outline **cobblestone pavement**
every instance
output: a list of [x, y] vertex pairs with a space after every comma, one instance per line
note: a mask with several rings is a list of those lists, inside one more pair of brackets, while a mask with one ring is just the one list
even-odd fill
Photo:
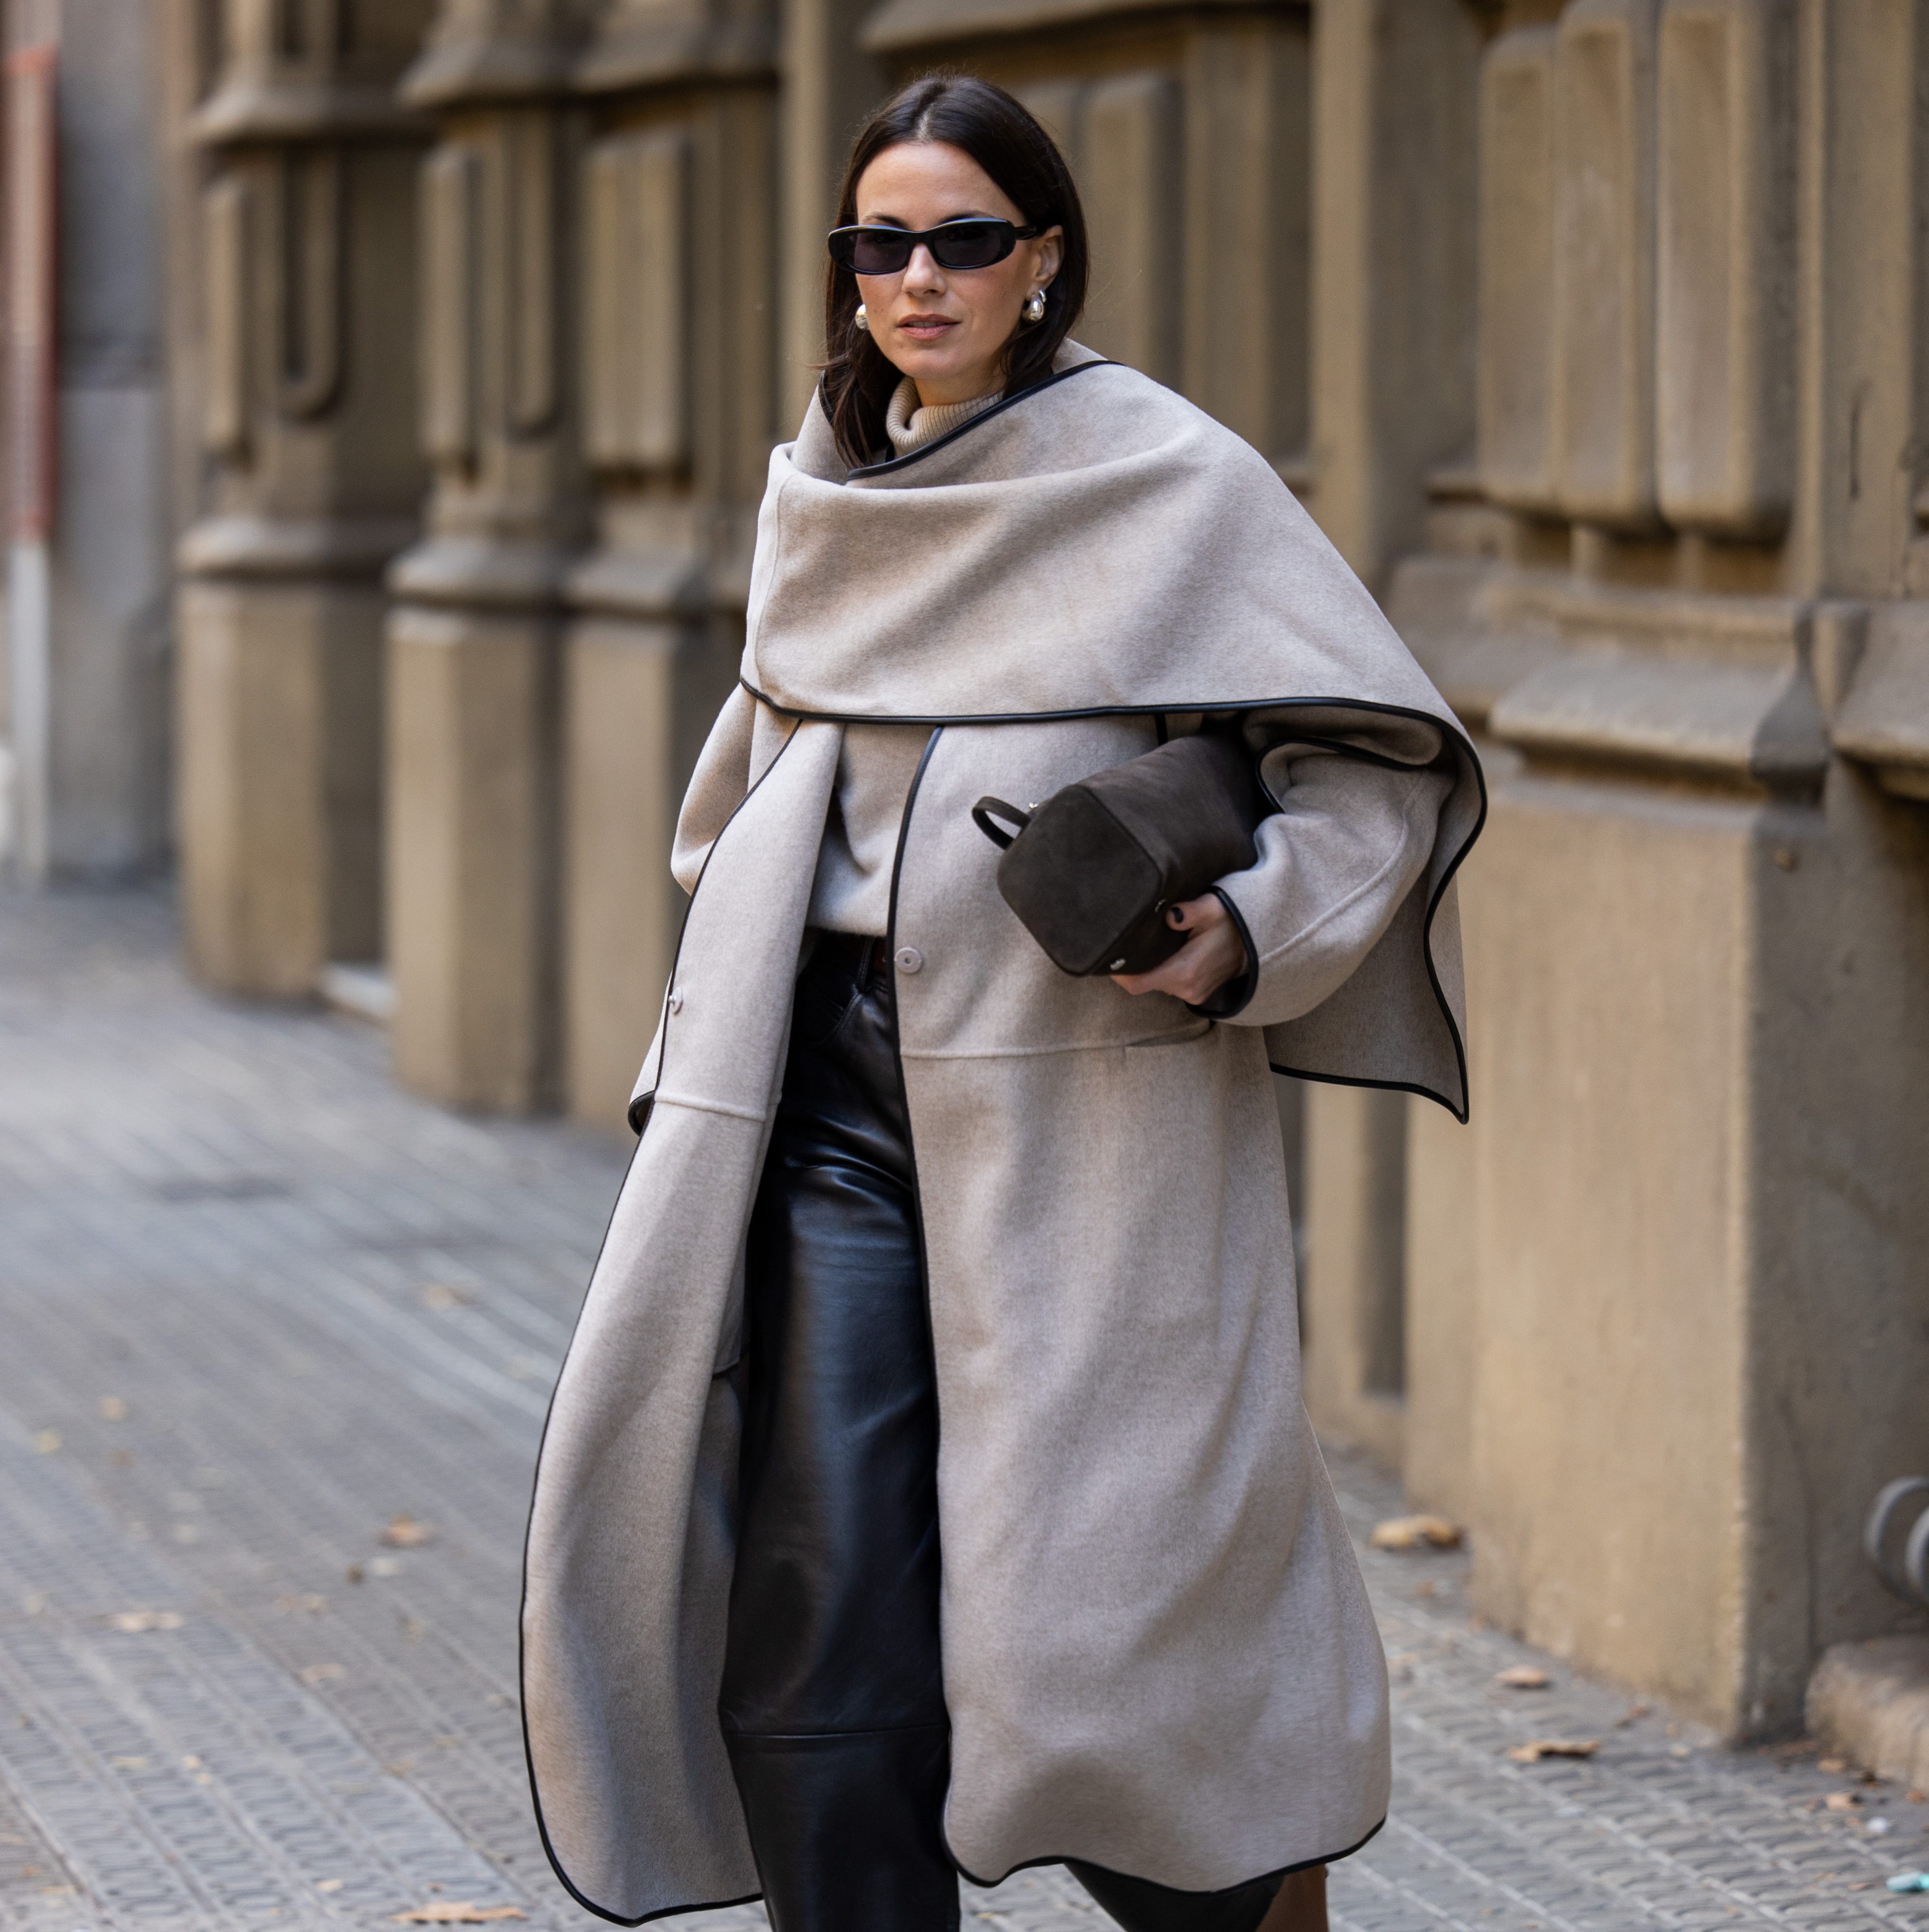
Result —
[[[515, 1622], [521, 1519], [545, 1396], [623, 1165], [620, 1148], [565, 1124], [480, 1123], [439, 1113], [393, 1088], [378, 1033], [323, 1013], [226, 1006], [191, 992], [177, 970], [170, 902], [160, 893], [0, 899], [0, 1928], [32, 1932], [376, 1926], [434, 1901], [517, 1908], [537, 1928], [590, 1925], [548, 1874], [527, 1807], [516, 1708]], [[1343, 1931], [1929, 1924], [1929, 1898], [1890, 1895], [1882, 1878], [1929, 1857], [1928, 1807], [1875, 1786], [1845, 1811], [1823, 1802], [1849, 1784], [1801, 1754], [1735, 1753], [1469, 1622], [1462, 1556], [1366, 1556], [1396, 1678], [1396, 1797], [1389, 1827], [1333, 1876], [1334, 1924]], [[968, 1898], [966, 1922], [1030, 1932], [1098, 1932], [1105, 1922], [1062, 1873], [1047, 1868]], [[1345, 1510], [1358, 1535], [1399, 1501], [1369, 1469], [1336, 1459]], [[1534, 1736], [1599, 1738], [1592, 1760], [1515, 1763], [1507, 1749]], [[1541, 1661], [1549, 1689], [1504, 1690], [1496, 1672]], [[717, 1931], [764, 1923], [742, 1909], [680, 1922]]]

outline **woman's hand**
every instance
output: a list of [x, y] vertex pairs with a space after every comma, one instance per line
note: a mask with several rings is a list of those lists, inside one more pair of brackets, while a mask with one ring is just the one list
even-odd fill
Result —
[[1113, 974], [1115, 982], [1129, 993], [1164, 992], [1191, 1004], [1200, 1004], [1245, 968], [1247, 952], [1237, 928], [1221, 899], [1210, 892], [1201, 898], [1176, 904], [1168, 908], [1166, 918], [1174, 928], [1191, 934], [1185, 945], [1153, 970], [1135, 975]]

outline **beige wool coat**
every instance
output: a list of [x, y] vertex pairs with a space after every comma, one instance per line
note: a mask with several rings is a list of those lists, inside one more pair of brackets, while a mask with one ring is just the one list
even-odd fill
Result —
[[[1292, 1239], [1269, 1069], [1418, 1090], [1465, 1114], [1459, 952], [1451, 880], [1483, 812], [1471, 747], [1372, 602], [1260, 458], [1201, 412], [1140, 375], [1068, 348], [1053, 378], [909, 456], [847, 475], [819, 410], [774, 458], [759, 530], [743, 680], [704, 752], [679, 824], [675, 868], [693, 897], [659, 1031], [636, 1090], [641, 1135], [552, 1403], [531, 1510], [523, 1610], [524, 1715], [532, 1778], [550, 1856], [580, 1901], [620, 1923], [755, 1896], [759, 1886], [716, 1713], [732, 1558], [744, 1238], [781, 1079], [810, 892], [847, 720], [901, 721], [930, 734], [902, 824], [891, 911], [902, 1065], [917, 1167], [939, 1400], [942, 1658], [954, 1760], [945, 1831], [960, 1868], [987, 1883], [1025, 1864], [1074, 1857], [1184, 1889], [1215, 1889], [1357, 1846], [1384, 1818], [1390, 1778], [1386, 1673], [1375, 1623], [1300, 1400]], [[996, 853], [969, 817], [981, 794], [1026, 802], [1137, 754], [1208, 710], [1239, 712], [1277, 802], [1252, 869], [1223, 883], [1255, 959], [1227, 1020], [1053, 968], [996, 892]]]

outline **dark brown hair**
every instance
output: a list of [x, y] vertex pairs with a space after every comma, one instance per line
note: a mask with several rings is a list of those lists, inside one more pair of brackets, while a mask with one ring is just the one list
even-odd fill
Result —
[[[1046, 314], [1038, 324], [1021, 327], [1008, 348], [1003, 394], [1011, 395], [1043, 378], [1083, 308], [1087, 287], [1089, 256], [1082, 210], [1069, 170], [1050, 136], [1026, 109], [1004, 90], [975, 76], [939, 72], [911, 82], [876, 111], [856, 137], [842, 181], [835, 226], [855, 224], [858, 183], [870, 163], [886, 149], [906, 142], [930, 142], [953, 146], [972, 158], [1020, 212], [1023, 224], [1063, 229], [1062, 265], [1046, 292]], [[854, 274], [828, 262], [825, 287], [825, 360], [822, 376], [822, 400], [840, 453], [854, 468], [870, 462], [886, 440], [885, 410], [902, 375], [855, 322], [859, 296]]]

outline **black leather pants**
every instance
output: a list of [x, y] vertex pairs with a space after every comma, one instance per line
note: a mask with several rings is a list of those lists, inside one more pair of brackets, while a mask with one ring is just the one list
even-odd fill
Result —
[[948, 1730], [939, 1658], [936, 1387], [917, 1232], [915, 1181], [897, 1064], [894, 1004], [887, 973], [874, 970], [876, 947], [825, 934], [799, 982], [783, 1093], [750, 1231], [746, 1287], [745, 1406], [738, 1534], [720, 1713], [775, 1932], [945, 1932], [959, 1923], [957, 1874], [945, 1851], [939, 1819], [948, 1780]]
[[[953, 1932], [960, 1922], [957, 1877], [942, 1837], [950, 1742], [939, 1654], [936, 1389], [916, 1217], [916, 1183], [898, 1071], [891, 968], [879, 942], [824, 934], [799, 982], [784, 1088], [749, 1233], [739, 1526], [720, 1712], [774, 1932]], [[1276, 1878], [1213, 1894], [1186, 1893], [1074, 1864], [1088, 1891], [1129, 1932], [1254, 1932], [1278, 1887]]]

